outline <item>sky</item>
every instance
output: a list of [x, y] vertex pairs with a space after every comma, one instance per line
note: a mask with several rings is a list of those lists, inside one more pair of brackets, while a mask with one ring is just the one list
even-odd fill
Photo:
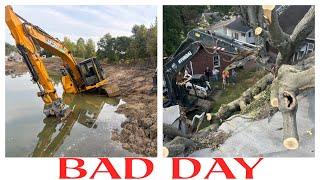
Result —
[[[156, 10], [156, 6], [88, 6], [34, 6], [13, 6], [13, 10], [19, 15], [31, 23], [38, 26], [49, 34], [62, 40], [65, 36], [69, 37], [72, 41], [76, 41], [80, 37], [86, 39], [91, 38], [96, 42], [105, 34], [109, 33], [113, 36], [128, 36], [132, 35], [131, 30], [135, 24], [144, 24], [148, 27], [155, 22], [157, 13]], [[5, 38], [7, 43], [15, 44], [14, 39], [13, 39], [7, 26], [5, 27]]]

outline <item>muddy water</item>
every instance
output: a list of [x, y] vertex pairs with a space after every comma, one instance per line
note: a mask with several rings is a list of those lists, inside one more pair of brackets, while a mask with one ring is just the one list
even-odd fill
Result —
[[130, 156], [137, 156], [121, 148], [121, 144], [111, 140], [111, 133], [113, 129], [120, 129], [121, 123], [127, 119], [123, 114], [119, 114], [115, 112], [120, 104], [125, 102], [118, 99], [106, 98], [105, 96], [91, 95], [65, 95], [58, 79], [54, 79], [56, 88], [59, 95], [63, 97], [63, 101], [73, 109], [73, 113], [62, 123], [53, 118], [46, 118], [42, 112], [43, 108], [43, 101], [35, 95], [38, 90], [36, 85], [32, 83], [29, 74], [17, 76], [6, 76], [6, 120], [5, 124], [6, 128], [5, 135], [6, 133], [6, 157], [20, 157], [43, 156], [47, 157], [54, 156], [86, 156], [90, 157], [99, 156], [113, 157]]

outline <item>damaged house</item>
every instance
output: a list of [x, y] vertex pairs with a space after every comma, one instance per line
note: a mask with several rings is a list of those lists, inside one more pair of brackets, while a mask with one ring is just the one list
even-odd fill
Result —
[[[212, 49], [207, 49], [201, 48], [189, 64], [188, 68], [191, 74], [203, 74], [206, 67], [208, 67], [212, 70], [214, 68], [218, 69], [221, 73], [227, 66], [231, 64], [232, 56], [224, 53], [208, 53], [208, 51], [213, 52], [216, 50]], [[233, 38], [246, 43], [254, 44], [255, 40], [255, 36], [252, 28], [244, 23], [241, 16], [236, 16], [227, 20], [219, 22], [212, 26], [208, 28], [211, 32], [216, 31], [214, 32], [222, 33], [231, 38]], [[279, 23], [285, 33], [291, 34], [296, 26], [300, 21], [311, 6], [278, 6], [279, 14]], [[315, 32], [313, 31], [297, 49], [296, 52], [292, 58], [292, 62], [303, 58], [308, 54], [314, 52], [315, 46]], [[266, 47], [270, 56], [272, 53], [275, 57], [277, 53], [278, 53], [276, 49], [271, 47], [267, 42]], [[246, 65], [245, 63], [244, 68], [249, 69], [257, 67], [255, 61], [251, 60]]]
[[[202, 74], [207, 66], [212, 70], [213, 68], [218, 69], [221, 73], [226, 67], [232, 63], [232, 56], [225, 53], [209, 53], [206, 51], [214, 52], [216, 49], [207, 49], [201, 48], [197, 54], [193, 58], [191, 62], [189, 63], [188, 68], [191, 74]], [[209, 30], [213, 32], [214, 31], [227, 36], [249, 44], [253, 44], [255, 39], [254, 34], [252, 29], [243, 22], [241, 16], [237, 16], [218, 23], [210, 27]], [[251, 67], [255, 67], [255, 61], [250, 61], [244, 66]]]

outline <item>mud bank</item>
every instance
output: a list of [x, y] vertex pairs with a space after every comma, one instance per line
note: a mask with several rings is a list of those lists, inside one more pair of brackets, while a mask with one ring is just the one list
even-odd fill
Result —
[[112, 83], [116, 82], [121, 90], [121, 96], [127, 103], [119, 107], [118, 112], [126, 115], [130, 121], [123, 122], [121, 131], [115, 131], [113, 134], [113, 139], [121, 142], [124, 148], [139, 154], [143, 154], [149, 156], [156, 156], [157, 148], [157, 110], [156, 93], [150, 94], [150, 91], [152, 87], [152, 77], [154, 73], [154, 69], [138, 68], [136, 67], [110, 66], [103, 68], [107, 70], [107, 75]]

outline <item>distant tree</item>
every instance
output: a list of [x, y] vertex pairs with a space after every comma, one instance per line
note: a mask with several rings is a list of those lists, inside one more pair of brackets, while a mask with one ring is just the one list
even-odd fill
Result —
[[74, 57], [76, 54], [76, 44], [69, 39], [68, 37], [64, 37], [64, 40], [62, 42], [64, 45], [72, 54]]
[[156, 57], [157, 55], [157, 24], [155, 21], [155, 24], [151, 26], [148, 30], [147, 35], [147, 40], [146, 44], [147, 48], [147, 53], [149, 57]]
[[[194, 28], [197, 27], [202, 15], [202, 13], [207, 12], [219, 12], [222, 14], [227, 14], [232, 8], [232, 6], [192, 6], [180, 5], [176, 6], [168, 5], [169, 6], [164, 6], [163, 11], [163, 46], [164, 56], [168, 56], [175, 52], [181, 42], [186, 36], [189, 31]], [[208, 25], [206, 22], [206, 26]]]
[[15, 45], [12, 45], [6, 42], [5, 43], [5, 55], [7, 56], [12, 52], [18, 52], [18, 50]]
[[133, 57], [133, 50], [130, 49], [130, 45], [132, 41], [133, 40], [129, 37], [124, 36], [120, 36], [115, 39], [115, 48], [117, 55], [118, 53], [119, 59], [132, 59]]
[[139, 58], [145, 58], [147, 55], [146, 49], [146, 45], [147, 29], [145, 25], [134, 25], [134, 27], [132, 29], [133, 37], [132, 35], [133, 40], [131, 44], [132, 49], [133, 47], [134, 53], [134, 58], [138, 59]]
[[104, 59], [106, 58], [109, 62], [113, 62], [119, 60], [119, 58], [116, 53], [116, 49], [115, 47], [116, 43], [116, 39], [112, 37], [110, 33], [108, 33], [101, 38], [97, 44], [98, 45], [97, 56], [98, 59]]
[[98, 59], [107, 59], [108, 62], [117, 62], [122, 59], [128, 60], [137, 59], [145, 59], [149, 57], [155, 57], [157, 54], [157, 28], [156, 23], [149, 28], [144, 25], [134, 25], [132, 29], [132, 33], [133, 35], [129, 37], [127, 36], [112, 37], [110, 33], [105, 35], [98, 41], [97, 46], [97, 52], [96, 54]]
[[85, 58], [86, 50], [85, 41], [84, 39], [80, 37], [77, 41], [76, 46], [76, 53], [75, 55], [76, 57]]
[[86, 53], [85, 54], [85, 58], [89, 58], [95, 56], [95, 44], [93, 40], [89, 38], [86, 43], [85, 46]]

